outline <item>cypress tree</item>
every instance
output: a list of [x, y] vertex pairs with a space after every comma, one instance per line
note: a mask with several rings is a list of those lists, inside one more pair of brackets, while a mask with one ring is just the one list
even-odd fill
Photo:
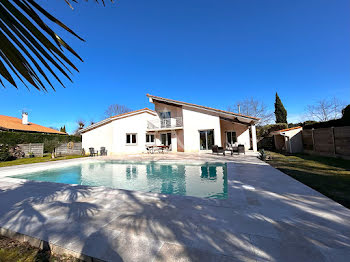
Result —
[[66, 133], [66, 131], [65, 124], [64, 126], [60, 128], [60, 132], [62, 132]]
[[276, 123], [288, 123], [287, 120], [287, 112], [284, 106], [277, 93], [276, 91], [275, 108], [275, 112]]

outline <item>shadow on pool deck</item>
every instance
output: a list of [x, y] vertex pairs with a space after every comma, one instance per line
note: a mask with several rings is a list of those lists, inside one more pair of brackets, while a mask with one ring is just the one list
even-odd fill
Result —
[[[104, 260], [113, 261], [178, 261], [187, 259], [193, 261], [348, 261], [350, 257], [350, 211], [345, 208], [267, 165], [245, 163], [235, 167], [235, 182], [230, 184], [238, 203], [231, 207], [225, 207], [199, 198], [171, 196], [156, 197], [152, 194], [104, 188], [29, 181], [16, 183], [9, 180], [0, 181], [0, 226], [24, 234], [45, 240], [71, 250]], [[250, 189], [245, 189], [240, 185], [250, 185]]]

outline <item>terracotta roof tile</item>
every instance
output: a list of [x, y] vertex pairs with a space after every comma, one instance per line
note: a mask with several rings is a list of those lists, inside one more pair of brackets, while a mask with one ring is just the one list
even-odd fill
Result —
[[283, 132], [290, 131], [296, 129], [303, 128], [300, 126], [296, 126], [298, 127], [294, 127], [280, 130], [274, 132]]
[[54, 129], [46, 127], [29, 122], [29, 124], [27, 125], [22, 124], [22, 120], [18, 118], [2, 115], [0, 115], [0, 129], [11, 130], [25, 131], [32, 132], [49, 133], [62, 134], [66, 134], [66, 133], [58, 131]]

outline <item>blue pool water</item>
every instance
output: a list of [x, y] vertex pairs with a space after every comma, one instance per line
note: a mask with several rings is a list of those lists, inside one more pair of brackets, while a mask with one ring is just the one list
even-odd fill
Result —
[[137, 191], [192, 196], [208, 198], [223, 199], [227, 199], [227, 171], [226, 164], [218, 163], [192, 164], [180, 164], [153, 162], [136, 162], [103, 161], [95, 163], [84, 163], [63, 168], [49, 169], [44, 171], [15, 176], [17, 178], [22, 178], [30, 180], [43, 181], [70, 184], [76, 184], [92, 186], [100, 186]]

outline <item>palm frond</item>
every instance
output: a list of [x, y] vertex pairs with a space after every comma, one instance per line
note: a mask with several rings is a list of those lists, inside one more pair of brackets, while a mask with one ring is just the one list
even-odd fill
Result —
[[[71, 46], [67, 43], [52, 29], [47, 24], [44, 20], [50, 21], [82, 41], [85, 41], [80, 37], [71, 29], [44, 9], [34, 0], [0, 0], [0, 85], [6, 86], [4, 80], [12, 86], [18, 88], [16, 81], [20, 81], [28, 88], [27, 84], [34, 87], [38, 90], [42, 90], [47, 91], [47, 85], [55, 90], [54, 86], [48, 77], [52, 76], [64, 87], [62, 80], [54, 71], [57, 70], [70, 81], [71, 68], [78, 72], [78, 69], [64, 53], [64, 49], [81, 61], [83, 61], [81, 57], [75, 52]], [[77, 0], [64, 0], [68, 5], [72, 7], [71, 2], [77, 3]], [[105, 4], [104, 0], [101, 0], [102, 4]]]

